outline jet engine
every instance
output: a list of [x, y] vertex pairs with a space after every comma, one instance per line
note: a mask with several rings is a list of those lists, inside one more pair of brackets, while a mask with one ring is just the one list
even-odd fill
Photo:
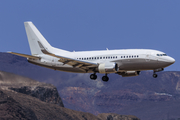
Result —
[[118, 65], [117, 63], [109, 62], [107, 63], [99, 64], [98, 69], [99, 73], [113, 73], [118, 71], [119, 70]]
[[123, 76], [121, 77], [125, 77], [138, 76], [140, 73], [140, 71], [128, 71], [124, 72], [119, 72], [118, 74]]

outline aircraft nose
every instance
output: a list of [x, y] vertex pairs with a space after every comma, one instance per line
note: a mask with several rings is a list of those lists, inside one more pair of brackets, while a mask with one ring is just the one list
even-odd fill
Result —
[[172, 64], [175, 63], [175, 59], [171, 57], [169, 57], [168, 60], [168, 62]]

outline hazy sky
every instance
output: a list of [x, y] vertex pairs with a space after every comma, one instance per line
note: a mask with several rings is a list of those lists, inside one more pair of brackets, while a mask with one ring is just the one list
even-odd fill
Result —
[[32, 21], [52, 46], [71, 51], [98, 50], [109, 48], [110, 49], [127, 49], [131, 48], [146, 49], [156, 49], [164, 52], [176, 59], [176, 63], [164, 70], [180, 70], [180, 58], [179, 54], [180, 48], [180, 0], [105, 0], [50, 0], [2, 0], [0, 6], [0, 52], [12, 51], [21, 53], [30, 54], [29, 47], [24, 27], [24, 21]]

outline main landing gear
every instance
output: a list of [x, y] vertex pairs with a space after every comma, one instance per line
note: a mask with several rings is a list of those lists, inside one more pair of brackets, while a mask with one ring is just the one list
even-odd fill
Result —
[[90, 79], [95, 80], [97, 79], [97, 75], [95, 73], [90, 75]]
[[109, 78], [106, 73], [105, 76], [102, 77], [102, 79], [105, 83], [106, 82], [110, 79]]
[[[97, 76], [95, 72], [94, 74], [92, 74], [90, 75], [90, 79], [95, 80], [97, 79]], [[105, 76], [102, 77], [102, 79], [105, 83], [106, 82], [110, 79], [109, 78], [106, 73]]]

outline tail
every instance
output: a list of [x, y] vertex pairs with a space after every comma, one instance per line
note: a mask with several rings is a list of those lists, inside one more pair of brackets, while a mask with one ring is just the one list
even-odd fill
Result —
[[65, 52], [69, 52], [61, 49], [58, 49], [51, 46], [39, 31], [32, 22], [24, 22], [25, 27], [28, 40], [32, 56], [33, 55], [35, 55], [44, 54], [42, 49], [47, 49], [45, 50], [52, 52], [50, 53]]

